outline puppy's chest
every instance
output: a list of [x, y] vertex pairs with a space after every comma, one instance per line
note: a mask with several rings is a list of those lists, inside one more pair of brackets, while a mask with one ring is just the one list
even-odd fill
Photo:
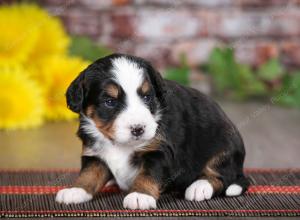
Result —
[[129, 148], [125, 148], [121, 146], [105, 146], [99, 154], [98, 157], [105, 161], [113, 175], [120, 188], [124, 190], [128, 190], [132, 184], [135, 177], [136, 177], [137, 173], [137, 167], [134, 167], [131, 163], [131, 159], [133, 154], [133, 150]]

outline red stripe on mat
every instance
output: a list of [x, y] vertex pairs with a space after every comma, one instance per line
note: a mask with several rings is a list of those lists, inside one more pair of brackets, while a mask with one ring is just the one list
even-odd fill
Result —
[[[0, 186], [0, 194], [53, 194], [57, 193], [57, 192], [62, 189], [67, 187], [65, 186]], [[300, 186], [268, 186], [256, 185], [254, 186], [250, 186], [247, 192], [248, 193], [253, 194], [274, 193], [279, 193], [284, 194], [291, 193], [296, 194], [300, 193]], [[104, 188], [100, 191], [102, 192], [119, 192], [119, 190], [117, 186], [112, 186]]]
[[[44, 169], [37, 169], [33, 168], [25, 169], [9, 169], [11, 168], [6, 169], [0, 168], [0, 173], [3, 172], [11, 172], [15, 173], [24, 172], [41, 172], [45, 173], [49, 172], [70, 173], [76, 173], [80, 171], [79, 169], [75, 168], [62, 168]], [[267, 173], [274, 172], [278, 173], [283, 172], [300, 172], [300, 168], [246, 168], [243, 170], [247, 173]]]
[[254, 186], [250, 186], [247, 191], [247, 193], [282, 193], [284, 194], [289, 193], [300, 193], [300, 186], [270, 186], [266, 185], [262, 186], [260, 185], [256, 185]]
[[[62, 189], [67, 188], [66, 186], [0, 186], [0, 194], [56, 194], [58, 191]], [[119, 192], [119, 188], [116, 186], [110, 186], [102, 189], [101, 192]]]
[[0, 211], [0, 213], [7, 214], [50, 214], [69, 213], [121, 213], [190, 213], [217, 213], [230, 213], [228, 212], [237, 213], [300, 213], [300, 209], [296, 210], [271, 210], [265, 209], [267, 210], [28, 210], [24, 211], [22, 210], [18, 210]]

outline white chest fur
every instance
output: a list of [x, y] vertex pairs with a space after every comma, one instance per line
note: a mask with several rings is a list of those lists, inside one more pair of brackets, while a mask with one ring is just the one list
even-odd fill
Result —
[[111, 145], [105, 145], [100, 147], [97, 143], [93, 148], [86, 148], [83, 155], [90, 156], [96, 156], [105, 161], [108, 167], [112, 173], [115, 179], [119, 186], [123, 190], [128, 190], [137, 174], [137, 168], [133, 167], [130, 162], [132, 154], [133, 154], [134, 150], [128, 147], [119, 146]]
[[125, 147], [119, 146], [111, 146], [106, 148], [105, 148], [100, 156], [100, 158], [104, 160], [107, 164], [120, 188], [124, 190], [128, 190], [137, 174], [137, 169], [131, 165], [130, 161], [133, 151], [133, 150]]
[[82, 126], [86, 133], [90, 135], [96, 139], [96, 143], [92, 146], [84, 149], [83, 155], [88, 156], [95, 156], [105, 161], [108, 167], [112, 173], [114, 177], [120, 188], [124, 190], [128, 190], [137, 174], [137, 169], [131, 165], [131, 157], [135, 150], [133, 147], [119, 146], [112, 144], [112, 142], [104, 137], [102, 133], [97, 130], [93, 121], [86, 117], [85, 118], [86, 124]]

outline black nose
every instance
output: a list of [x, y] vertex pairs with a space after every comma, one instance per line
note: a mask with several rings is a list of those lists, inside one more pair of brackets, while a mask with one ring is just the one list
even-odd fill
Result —
[[139, 125], [135, 125], [137, 126], [132, 126], [131, 128], [131, 132], [133, 136], [137, 137], [141, 136], [144, 132], [144, 127], [146, 126]]

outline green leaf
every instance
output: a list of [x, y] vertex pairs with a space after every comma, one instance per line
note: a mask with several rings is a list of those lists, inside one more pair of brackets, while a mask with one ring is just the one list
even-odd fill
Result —
[[274, 96], [276, 99], [276, 103], [289, 107], [296, 107], [300, 108], [300, 72], [294, 72], [292, 73], [284, 76], [283, 79], [282, 83], [282, 87]]
[[220, 92], [226, 89], [227, 88], [231, 87], [231, 82], [228, 78], [230, 73], [230, 69], [232, 65], [233, 67], [233, 55], [232, 50], [225, 48], [226, 49], [220, 48], [215, 48], [212, 52], [209, 58], [207, 65], [207, 70], [213, 77], [215, 85], [218, 91]]
[[189, 85], [189, 79], [190, 69], [187, 64], [187, 60], [185, 54], [181, 54], [179, 58], [180, 58], [180, 67], [176, 68], [170, 68], [166, 69], [166, 71], [165, 78], [169, 80], [175, 81], [183, 85]]
[[[276, 98], [276, 103], [288, 106], [299, 107], [300, 109], [300, 72], [296, 72], [289, 74], [286, 73], [283, 67], [277, 59], [272, 59], [260, 66], [256, 73], [249, 65], [238, 63], [235, 58], [234, 51], [230, 48], [215, 48], [210, 55], [208, 62], [204, 65], [207, 72], [212, 75], [213, 81], [219, 94], [226, 95], [231, 98], [241, 100], [253, 97], [267, 97], [271, 95]], [[272, 85], [276, 82], [277, 86], [272, 88], [268, 85]]]
[[259, 77], [264, 80], [271, 81], [277, 79], [283, 75], [284, 74], [284, 70], [278, 59], [271, 59], [265, 63], [259, 67], [259, 68], [257, 72], [258, 77]]
[[95, 44], [93, 41], [86, 37], [77, 36], [73, 36], [72, 39], [72, 41], [69, 50], [70, 55], [79, 56], [87, 60], [94, 61], [100, 58], [108, 55], [112, 53], [112, 51], [106, 47]]
[[182, 68], [170, 68], [166, 70], [165, 78], [169, 80], [172, 80], [177, 82], [183, 85], [189, 85], [189, 72], [190, 72], [189, 68], [185, 67], [180, 67]]
[[219, 94], [225, 94], [234, 99], [242, 100], [247, 98], [250, 96], [261, 96], [267, 93], [264, 83], [258, 79], [250, 66], [245, 64], [238, 63], [235, 58], [234, 51], [232, 48], [215, 48], [212, 52], [206, 65], [206, 70], [212, 75], [215, 86]]

